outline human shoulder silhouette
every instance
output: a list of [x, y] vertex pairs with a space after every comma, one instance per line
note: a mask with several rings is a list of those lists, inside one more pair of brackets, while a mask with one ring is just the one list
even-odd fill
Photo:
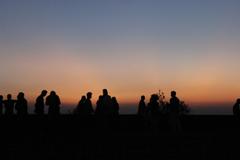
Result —
[[60, 106], [61, 102], [59, 97], [56, 93], [55, 91], [51, 91], [50, 94], [46, 99], [46, 105], [49, 106], [48, 110], [48, 114], [51, 115], [56, 115], [60, 114]]
[[145, 96], [144, 95], [142, 96], [141, 97], [138, 107], [138, 115], [142, 115], [142, 116], [146, 114], [146, 109]]
[[102, 105], [104, 114], [110, 115], [112, 112], [112, 99], [110, 95], [108, 94], [108, 90], [107, 89], [103, 89], [103, 96]]
[[119, 115], [119, 104], [116, 98], [117, 97], [112, 97], [112, 114], [115, 115]]
[[34, 112], [39, 115], [43, 115], [44, 113], [45, 103], [44, 102], [44, 98], [47, 94], [47, 91], [45, 90], [43, 90], [39, 96], [37, 98], [35, 104], [35, 108]]
[[104, 96], [100, 95], [96, 103], [96, 108], [95, 113], [96, 115], [100, 115], [104, 114], [103, 105], [103, 97]]
[[240, 116], [240, 99], [239, 97], [236, 101], [236, 102], [233, 107], [233, 114], [237, 116]]
[[17, 101], [12, 99], [12, 95], [10, 94], [8, 94], [7, 97], [7, 99], [3, 101], [5, 109], [5, 115], [10, 115], [14, 114], [14, 106], [16, 102]]
[[28, 113], [28, 103], [26, 99], [25, 100], [25, 96], [23, 92], [20, 92], [17, 97], [17, 100], [15, 106], [16, 111], [17, 115], [27, 115]]
[[174, 112], [179, 113], [180, 111], [180, 106], [181, 108], [180, 104], [180, 100], [179, 100], [177, 96], [176, 98], [176, 91], [172, 91], [171, 93], [170, 104], [170, 112]]
[[84, 112], [85, 108], [86, 100], [86, 96], [82, 96], [76, 108], [75, 113], [75, 114], [82, 115], [83, 115], [85, 111]]
[[86, 113], [85, 111], [86, 115], [90, 115], [94, 113], [94, 111], [92, 105], [91, 99], [92, 97], [92, 93], [90, 92], [87, 93], [87, 98], [85, 104], [86, 109], [85, 107], [85, 109]]
[[152, 94], [150, 100], [150, 102], [148, 104], [148, 113], [149, 111], [151, 115], [154, 116], [158, 116], [160, 112], [159, 103], [158, 102], [159, 98], [158, 95], [154, 94]]
[[171, 96], [169, 106], [170, 107], [169, 110], [169, 124], [172, 131], [176, 133], [179, 132], [183, 131], [182, 130], [180, 119], [180, 114], [181, 108], [180, 101], [177, 97], [176, 95], [176, 91], [171, 91]]

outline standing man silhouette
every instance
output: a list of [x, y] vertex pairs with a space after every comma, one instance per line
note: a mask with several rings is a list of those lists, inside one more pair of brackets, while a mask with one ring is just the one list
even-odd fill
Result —
[[176, 96], [176, 91], [172, 91], [171, 93], [171, 97], [169, 107], [170, 107], [169, 110], [169, 121], [171, 128], [173, 132], [177, 132], [181, 131], [181, 126], [179, 117], [181, 109], [180, 101]]
[[100, 94], [99, 98], [96, 103], [96, 107], [95, 114], [98, 115], [102, 115], [104, 113], [103, 110], [103, 96], [101, 95]]
[[39, 115], [43, 115], [44, 113], [45, 103], [44, 102], [44, 98], [47, 94], [47, 91], [45, 90], [44, 89], [38, 97], [37, 97], [35, 105], [35, 111], [34, 109], [35, 114]]
[[92, 105], [91, 99], [92, 97], [92, 93], [90, 92], [87, 93], [87, 98], [85, 102], [85, 108], [86, 106], [85, 111], [85, 115], [92, 115], [94, 112]]
[[103, 114], [108, 115], [110, 115], [112, 110], [112, 99], [110, 95], [109, 97], [108, 90], [107, 89], [103, 89], [103, 95], [102, 104]]
[[28, 103], [24, 96], [24, 93], [22, 92], [20, 92], [17, 97], [17, 99], [15, 107], [17, 115], [27, 115], [28, 113]]
[[84, 115], [85, 104], [86, 100], [86, 96], [82, 96], [81, 99], [78, 104], [75, 111], [75, 114], [80, 115]]
[[149, 110], [146, 112], [150, 112], [151, 116], [156, 116], [154, 117], [159, 116], [160, 110], [159, 103], [158, 102], [159, 98], [157, 94], [153, 94], [152, 96], [151, 94], [150, 103], [149, 101], [148, 106], [147, 110]]
[[141, 96], [141, 99], [138, 106], [138, 115], [144, 116], [145, 114], [146, 116], [146, 109], [145, 96]]
[[10, 94], [7, 95], [7, 100], [3, 101], [5, 108], [5, 115], [13, 115], [14, 113], [14, 106], [16, 102], [17, 101], [12, 99], [12, 95]]
[[59, 96], [57, 95], [55, 91], [51, 91], [50, 94], [46, 99], [46, 105], [49, 106], [48, 110], [48, 114], [51, 115], [59, 115], [60, 113], [60, 104], [61, 104]]

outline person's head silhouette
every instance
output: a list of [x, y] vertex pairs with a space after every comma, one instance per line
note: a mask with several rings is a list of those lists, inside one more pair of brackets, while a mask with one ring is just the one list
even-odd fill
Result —
[[104, 97], [106, 95], [108, 95], [108, 90], [107, 89], [103, 89], [103, 93]]
[[56, 96], [56, 92], [55, 91], [51, 91], [50, 94], [52, 96]]
[[89, 92], [87, 94], [87, 99], [91, 99], [92, 98], [92, 94], [93, 93]]
[[240, 98], [238, 98], [237, 101], [238, 104], [240, 104]]
[[10, 94], [7, 95], [7, 100], [11, 100], [12, 99], [12, 95]]
[[3, 101], [3, 97], [4, 96], [0, 95], [0, 101]]
[[141, 96], [141, 100], [144, 101], [145, 100], [145, 96], [143, 96], [145, 95]]
[[118, 101], [117, 100], [116, 97], [112, 97], [112, 100], [114, 103]]
[[20, 92], [17, 97], [19, 99], [24, 99], [24, 93], [22, 92]]
[[176, 91], [171, 91], [171, 97], [176, 97]]
[[41, 93], [41, 97], [42, 95], [43, 97], [47, 95], [47, 90], [43, 90]]
[[85, 101], [86, 100], [86, 96], [82, 96], [81, 99], [81, 101]]
[[150, 100], [152, 102], [158, 101], [159, 98], [158, 95], [154, 94], [152, 94]]

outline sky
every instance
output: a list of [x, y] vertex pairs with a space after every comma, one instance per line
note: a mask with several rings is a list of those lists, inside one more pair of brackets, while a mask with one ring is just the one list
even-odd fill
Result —
[[150, 95], [160, 90], [164, 91], [168, 101], [170, 90], [176, 90], [179, 98], [183, 100], [198, 113], [229, 113], [234, 102], [240, 95], [240, 76], [239, 71], [240, 65], [239, 61], [240, 57], [240, 0], [234, 0], [113, 0], [18, 0], [0, 0], [0, 94], [5, 96], [10, 92], [15, 98], [18, 92], [23, 91], [30, 102], [33, 102], [42, 89], [53, 90], [57, 92], [65, 106], [75, 106], [82, 95], [89, 91], [93, 92], [93, 102], [95, 103], [103, 88], [107, 88], [112, 96], [116, 96], [121, 106], [133, 110], [134, 105], [137, 104], [141, 95], [146, 95], [148, 101]]

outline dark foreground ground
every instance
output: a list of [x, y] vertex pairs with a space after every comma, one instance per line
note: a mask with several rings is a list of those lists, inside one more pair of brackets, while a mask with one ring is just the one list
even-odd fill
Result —
[[115, 159], [119, 160], [126, 159], [144, 159], [148, 160], [153, 159], [191, 159], [195, 160], [214, 159], [240, 159], [240, 120], [232, 116], [181, 116], [182, 132], [174, 134], [169, 126], [167, 117], [163, 117], [153, 120], [131, 115], [127, 116], [111, 117], [79, 117], [67, 115], [63, 115], [58, 117], [50, 117], [46, 116], [42, 117], [31, 116], [25, 117], [0, 117], [0, 151], [2, 159], [66, 159]]

